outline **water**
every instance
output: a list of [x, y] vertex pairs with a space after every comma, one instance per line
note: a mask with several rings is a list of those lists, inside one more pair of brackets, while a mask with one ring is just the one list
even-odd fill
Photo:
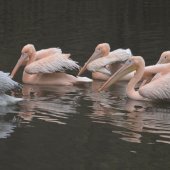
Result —
[[[158, 103], [137, 101], [133, 101], [126, 98], [125, 91], [126, 83], [119, 83], [105, 92], [97, 93], [97, 89], [101, 86], [102, 82], [96, 81], [91, 84], [87, 84], [83, 87], [79, 86], [68, 87], [52, 86], [40, 86], [24, 85], [22, 92], [18, 92], [16, 96], [22, 96], [26, 100], [18, 105], [7, 107], [0, 107], [0, 169], [7, 170], [28, 170], [45, 170], [49, 169], [72, 170], [95, 170], [126, 169], [133, 170], [146, 169], [151, 170], [166, 169], [170, 168], [169, 158], [170, 152], [170, 105], [167, 103]], [[82, 65], [91, 54], [98, 43], [105, 42], [110, 43], [112, 49], [120, 48], [131, 48], [134, 55], [142, 55], [145, 59], [147, 64], [154, 64], [158, 59], [162, 52], [169, 49], [170, 43], [170, 27], [169, 12], [170, 2], [167, 0], [162, 1], [160, 0], [155, 1], [143, 0], [144, 1], [112, 0], [108, 1], [96, 0], [79, 1], [73, 0], [52, 1], [42, 0], [30, 0], [29, 2], [16, 0], [7, 1], [3, 0], [0, 4], [0, 57], [1, 69], [7, 72], [11, 71], [20, 55], [21, 48], [28, 43], [33, 43], [37, 49], [52, 47], [56, 46], [61, 47], [64, 52], [71, 53], [73, 59], [78, 61]], [[21, 83], [22, 70], [17, 75], [16, 79]], [[89, 71], [85, 75], [90, 76]]]

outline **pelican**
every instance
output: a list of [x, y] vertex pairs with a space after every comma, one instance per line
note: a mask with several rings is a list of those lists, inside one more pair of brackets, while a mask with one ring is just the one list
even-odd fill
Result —
[[9, 73], [5, 73], [1, 71], [0, 72], [0, 106], [12, 105], [17, 103], [18, 102], [23, 100], [22, 98], [18, 98], [11, 96], [10, 96], [6, 94], [4, 94], [8, 91], [21, 86], [20, 84], [14, 81], [10, 78]]
[[[79, 75], [80, 75], [87, 69], [92, 72], [92, 77], [93, 79], [106, 80], [119, 68], [120, 68], [122, 63], [126, 61], [132, 54], [130, 49], [118, 49], [111, 52], [110, 51], [110, 45], [107, 43], [104, 43], [97, 45], [93, 54], [92, 55], [81, 69], [78, 74]], [[128, 79], [128, 80], [130, 79], [126, 76], [125, 80]]]
[[147, 84], [142, 86], [136, 92], [135, 87], [135, 85], [139, 82], [142, 77], [145, 70], [145, 64], [144, 59], [140, 56], [130, 57], [127, 61], [115, 74], [110, 77], [108, 81], [104, 83], [104, 84], [100, 89], [99, 87], [99, 91], [103, 90], [107, 88], [118, 80], [123, 76], [135, 70], [136, 72], [129, 82], [126, 89], [126, 93], [129, 98], [135, 100], [167, 100], [167, 102], [170, 98], [170, 64], [158, 64], [151, 67], [151, 65], [147, 71], [148, 71], [153, 74], [161, 74], [161, 76], [153, 80]]
[[23, 48], [21, 52], [21, 56], [14, 68], [11, 74], [12, 79], [13, 78], [20, 67], [23, 63], [26, 64], [24, 70], [22, 79], [23, 83], [29, 84], [44, 85], [71, 85], [84, 82], [91, 82], [92, 80], [88, 78], [84, 77], [75, 77], [64, 72], [67, 69], [71, 70], [80, 68], [79, 67], [79, 65], [74, 61], [69, 58], [71, 54], [63, 54], [60, 49], [54, 48], [51, 49], [51, 51], [43, 50], [36, 52], [35, 48], [33, 44], [28, 44], [23, 47]]
[[147, 83], [148, 83], [152, 80], [159, 78], [161, 75], [161, 73], [153, 74], [152, 71], [154, 67], [158, 64], [163, 64], [170, 63], [170, 51], [166, 51], [162, 53], [158, 61], [155, 66], [153, 65], [149, 66], [146, 66], [145, 69], [142, 79], [144, 81], [141, 83], [141, 87], [142, 86]]

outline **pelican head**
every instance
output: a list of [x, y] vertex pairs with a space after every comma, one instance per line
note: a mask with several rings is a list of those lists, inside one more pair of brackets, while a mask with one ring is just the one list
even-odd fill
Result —
[[35, 48], [33, 44], [28, 44], [24, 46], [21, 51], [21, 55], [24, 54], [25, 56], [25, 54], [29, 57], [35, 52]]
[[35, 53], [35, 49], [34, 45], [30, 44], [28, 44], [24, 46], [21, 51], [21, 55], [17, 63], [12, 71], [11, 76], [11, 78], [13, 78], [20, 67], [21, 65], [25, 65], [26, 62], [31, 59], [32, 55]]
[[[111, 76], [104, 84], [103, 86], [102, 84], [102, 88], [101, 86], [98, 91], [101, 91], [106, 89], [116, 82], [124, 76], [133, 71], [138, 69], [139, 68], [144, 68], [145, 64], [144, 59], [140, 56], [133, 56], [129, 58], [122, 67]], [[141, 76], [142, 78], [142, 75]]]
[[97, 46], [95, 49], [94, 53], [92, 55], [84, 65], [81, 69], [78, 74], [78, 76], [82, 74], [86, 69], [88, 64], [93, 61], [101, 57], [106, 56], [109, 54], [110, 50], [110, 45], [107, 43], [103, 43], [98, 45]]
[[166, 51], [162, 53], [158, 62], [156, 63], [158, 64], [162, 64], [169, 63], [170, 61], [170, 51]]

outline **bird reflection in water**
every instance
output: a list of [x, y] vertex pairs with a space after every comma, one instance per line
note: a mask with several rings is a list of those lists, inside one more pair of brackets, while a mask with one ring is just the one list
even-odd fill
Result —
[[40, 120], [46, 121], [47, 122], [51, 122], [61, 124], [66, 124], [66, 121], [69, 117], [70, 116], [76, 112], [74, 104], [70, 101], [70, 95], [73, 95], [72, 100], [75, 98], [74, 93], [76, 93], [76, 87], [74, 88], [70, 86], [65, 87], [61, 86], [42, 86], [28, 85], [24, 85], [23, 88], [23, 93], [25, 100], [26, 101], [22, 103], [20, 110], [22, 111], [19, 113], [20, 118], [22, 118], [24, 122], [25, 121], [29, 122], [33, 120], [33, 118]]
[[15, 128], [19, 126], [19, 123], [17, 118], [16, 117], [17, 113], [18, 115], [18, 106], [16, 105], [12, 105], [14, 106], [0, 106], [0, 139], [4, 138], [8, 138], [14, 131]]
[[[119, 134], [121, 139], [125, 141], [139, 143], [143, 143], [152, 144], [157, 142], [161, 142], [170, 144], [170, 109], [168, 104], [164, 104], [164, 105], [152, 102], [141, 101], [137, 101], [126, 98], [124, 94], [126, 84], [118, 83], [114, 88], [110, 90], [103, 93], [94, 94], [88, 93], [89, 98], [93, 101], [92, 112], [90, 116], [93, 122], [98, 123], [103, 123], [108, 124], [112, 126], [112, 132], [115, 134]], [[101, 83], [93, 82], [93, 90], [95, 91]], [[152, 134], [152, 137], [149, 135], [146, 134]]]
[[[23, 93], [25, 101], [20, 104], [20, 109], [19, 116], [21, 120], [21, 124], [39, 120], [51, 123], [55, 123], [64, 125], [68, 123], [68, 119], [75, 114], [79, 114], [77, 110], [82, 108], [82, 104], [85, 102], [86, 111], [83, 111], [84, 116], [88, 117], [92, 123], [107, 124], [110, 126], [113, 133], [119, 135], [120, 139], [129, 142], [142, 143], [153, 144], [159, 142], [167, 143], [170, 144], [170, 109], [168, 105], [164, 103], [164, 105], [151, 102], [141, 101], [136, 101], [127, 99], [125, 95], [125, 91], [126, 83], [119, 83], [110, 90], [105, 92], [99, 93], [96, 91], [102, 82], [98, 81], [94, 81], [91, 86], [82, 88], [67, 86], [69, 87], [58, 86], [50, 87], [46, 86], [42, 86], [24, 85], [23, 89]], [[36, 126], [36, 123], [33, 124]]]

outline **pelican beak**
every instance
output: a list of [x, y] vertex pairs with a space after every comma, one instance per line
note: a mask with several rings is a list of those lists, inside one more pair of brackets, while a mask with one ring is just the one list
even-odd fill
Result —
[[29, 56], [25, 53], [21, 54], [21, 56], [18, 61], [13, 70], [12, 71], [11, 75], [10, 75], [12, 79], [14, 77], [21, 65], [23, 65], [23, 64], [26, 60], [28, 57]]
[[78, 74], [78, 76], [79, 76], [84, 73], [84, 72], [87, 68], [87, 65], [91, 62], [101, 57], [102, 57], [102, 52], [100, 51], [96, 51], [95, 49], [95, 51], [92, 55], [84, 65], [80, 70]]
[[98, 90], [99, 92], [104, 90], [106, 89], [116, 82], [124, 76], [129, 73], [135, 70], [135, 66], [133, 62], [129, 62], [129, 59], [123, 66], [108, 79]]

